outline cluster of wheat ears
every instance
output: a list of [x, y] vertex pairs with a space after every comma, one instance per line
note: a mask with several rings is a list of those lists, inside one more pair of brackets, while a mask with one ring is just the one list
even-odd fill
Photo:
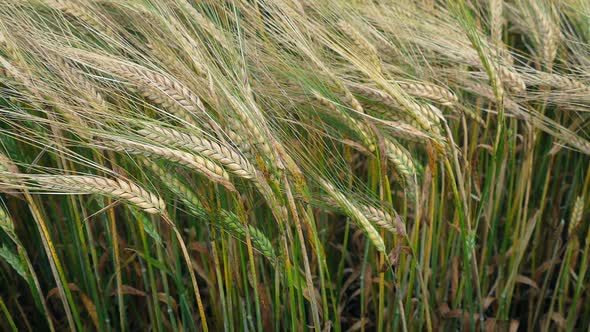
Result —
[[0, 330], [132, 330], [295, 331], [582, 330], [590, 325], [589, 225], [590, 179], [590, 2], [585, 0], [0, 0]]

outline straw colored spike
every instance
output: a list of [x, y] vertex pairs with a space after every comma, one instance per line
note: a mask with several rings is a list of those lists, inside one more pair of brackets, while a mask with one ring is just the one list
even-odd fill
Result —
[[117, 199], [122, 199], [129, 202], [150, 214], [166, 214], [166, 207], [164, 201], [158, 196], [144, 189], [131, 181], [123, 179], [117, 179], [115, 180], [103, 177], [93, 176], [43, 175], [29, 175], [27, 178], [34, 181], [43, 189], [52, 191], [73, 193], [71, 192], [100, 194], [110, 196]]
[[118, 141], [116, 142], [106, 142], [106, 146], [111, 148], [117, 151], [121, 151], [132, 154], [138, 154], [150, 157], [166, 159], [188, 167], [199, 172], [212, 181], [219, 183], [231, 191], [235, 191], [235, 187], [230, 183], [228, 173], [214, 162], [207, 158], [182, 151], [169, 148], [131, 142], [126, 142]]
[[386, 254], [386, 249], [383, 240], [377, 231], [362, 212], [339, 191], [331, 184], [325, 180], [320, 178], [319, 182], [322, 187], [335, 202], [355, 220], [367, 235], [369, 239], [377, 249], [379, 251]]
[[253, 165], [234, 148], [226, 144], [220, 143], [201, 137], [180, 132], [173, 129], [156, 126], [147, 126], [148, 129], [138, 131], [146, 138], [163, 144], [167, 144], [179, 148], [183, 148], [215, 160], [221, 164], [233, 174], [246, 179], [252, 179], [256, 177], [257, 172]]

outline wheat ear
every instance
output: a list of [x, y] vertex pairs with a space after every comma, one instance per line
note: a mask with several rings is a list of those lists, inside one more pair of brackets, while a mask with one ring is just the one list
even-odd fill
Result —
[[324, 106], [326, 110], [331, 111], [335, 115], [342, 119], [346, 124], [346, 125], [360, 136], [362, 141], [366, 148], [370, 151], [375, 151], [375, 146], [374, 142], [369, 134], [368, 135], [369, 131], [366, 125], [355, 119], [354, 118], [338, 109], [334, 103], [328, 99], [322, 96], [318, 92], [314, 92], [313, 96], [320, 105]]
[[459, 101], [455, 94], [448, 90], [444, 88], [435, 85], [429, 84], [425, 84], [413, 82], [396, 82], [400, 87], [411, 96], [430, 100], [446, 106], [451, 106]]
[[136, 91], [149, 100], [156, 104], [161, 105], [170, 111], [176, 116], [190, 124], [197, 125], [195, 121], [195, 117], [199, 118], [201, 114], [206, 113], [206, 109], [200, 98], [188, 88], [179, 82], [163, 74], [157, 73], [144, 67], [113, 61], [109, 61], [108, 70], [116, 75], [121, 77], [133, 83]]
[[405, 107], [394, 98], [385, 92], [377, 89], [370, 88], [365, 86], [355, 85], [354, 88], [355, 93], [357, 93], [362, 96], [379, 102], [389, 107], [403, 110], [408, 112], [408, 114], [414, 118], [421, 128], [427, 131], [436, 131], [435, 125], [437, 125], [440, 111], [436, 112], [434, 107], [430, 105], [426, 106], [412, 101], [407, 102], [409, 109]]
[[492, 41], [498, 46], [502, 45], [502, 33], [503, 21], [502, 17], [503, 11], [503, 0], [490, 0], [489, 2], [490, 20]]
[[585, 198], [585, 196], [583, 195], [577, 197], [573, 207], [572, 212], [570, 218], [570, 223], [568, 229], [568, 236], [571, 236], [574, 231], [575, 231], [582, 220]]
[[573, 90], [570, 92], [574, 92], [586, 95], [590, 95], [590, 86], [583, 83], [575, 79], [565, 76], [556, 74], [548, 73], [540, 73], [537, 75], [537, 79], [542, 81], [544, 85], [545, 84], [563, 90]]
[[322, 187], [335, 202], [351, 217], [356, 221], [376, 248], [379, 252], [385, 253], [386, 251], [385, 245], [383, 240], [377, 231], [362, 212], [340, 192], [331, 184], [320, 177], [319, 182]]
[[27, 175], [27, 178], [36, 182], [43, 190], [100, 194], [127, 201], [138, 207], [148, 213], [166, 215], [166, 207], [164, 201], [158, 196], [144, 189], [131, 181], [123, 179], [117, 179], [115, 180], [103, 177], [95, 176], [46, 175]]
[[71, 0], [44, 0], [45, 3], [52, 8], [62, 11], [64, 13], [74, 17], [83, 22], [97, 31], [101, 32], [108, 36], [113, 38], [118, 39], [116, 33], [96, 19], [96, 13], [90, 12], [83, 7], [77, 4]]
[[417, 186], [416, 179], [417, 173], [417, 169], [416, 165], [413, 160], [410, 153], [400, 145], [396, 143], [391, 140], [385, 140], [386, 149], [388, 158], [393, 164], [395, 168], [404, 178], [407, 185], [409, 189], [409, 194], [413, 197]]
[[[194, 216], [206, 220], [208, 216], [203, 205], [195, 193], [191, 189], [168, 172], [164, 171], [158, 166], [148, 161], [144, 161], [144, 165], [148, 167], [159, 176], [162, 181], [186, 206]], [[222, 210], [220, 214], [219, 226], [226, 231], [244, 241], [246, 233], [245, 226], [239, 222], [238, 217], [234, 214], [228, 211]], [[276, 257], [271, 243], [262, 232], [248, 224], [248, 229], [254, 247], [268, 258], [273, 259]]]
[[406, 233], [404, 225], [400, 218], [397, 214], [392, 215], [380, 209], [367, 205], [360, 205], [359, 208], [362, 211], [369, 221], [371, 221], [389, 231], [394, 234], [406, 235]]
[[43, 54], [55, 62], [56, 69], [61, 69], [71, 77], [64, 77], [64, 79], [68, 79], [71, 83], [82, 89], [86, 94], [90, 96], [91, 102], [102, 109], [107, 109], [107, 104], [104, 98], [100, 92], [96, 89], [95, 85], [82, 74], [80, 70], [73, 65], [69, 61], [58, 55], [54, 54], [49, 52]]
[[233, 174], [246, 179], [252, 179], [256, 177], [257, 172], [253, 165], [247, 160], [234, 148], [225, 144], [212, 141], [201, 137], [180, 132], [176, 130], [158, 126], [148, 125], [147, 130], [143, 129], [138, 132], [149, 140], [153, 140], [159, 143], [168, 144], [177, 148], [183, 148], [212, 159], [220, 163]]
[[354, 27], [344, 20], [340, 20], [337, 24], [338, 28], [345, 34], [349, 37], [356, 47], [357, 54], [366, 57], [370, 63], [371, 67], [378, 70], [378, 72], [382, 72], [382, 64], [380, 59], [378, 55], [377, 49], [358, 32]]
[[138, 154], [150, 157], [160, 158], [172, 161], [188, 167], [199, 172], [212, 181], [219, 183], [232, 192], [236, 190], [229, 180], [229, 174], [222, 168], [210, 159], [183, 151], [179, 150], [150, 145], [131, 142], [116, 141], [104, 143], [109, 147], [117, 151], [123, 151], [132, 154]]

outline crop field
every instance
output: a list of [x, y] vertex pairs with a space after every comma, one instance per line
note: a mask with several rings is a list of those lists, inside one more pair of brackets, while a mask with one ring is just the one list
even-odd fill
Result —
[[590, 0], [0, 0], [0, 331], [590, 331]]

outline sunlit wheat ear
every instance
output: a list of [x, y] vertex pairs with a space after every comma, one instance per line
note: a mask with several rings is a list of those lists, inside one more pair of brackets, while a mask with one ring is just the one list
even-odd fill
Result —
[[406, 235], [405, 227], [399, 216], [396, 214], [393, 215], [380, 209], [367, 205], [359, 205], [359, 209], [362, 211], [369, 221], [371, 221], [389, 231], [394, 234]]
[[96, 13], [91, 12], [82, 6], [71, 0], [43, 0], [47, 5], [54, 9], [59, 10], [68, 15], [74, 17], [93, 29], [106, 35], [113, 38], [117, 39], [118, 37], [114, 31], [113, 31], [107, 26], [101, 23], [101, 21], [96, 19]]
[[440, 114], [440, 111], [435, 112], [433, 106], [429, 105], [422, 105], [412, 101], [407, 101], [410, 109], [406, 110], [406, 107], [397, 102], [397, 100], [385, 92], [380, 90], [359, 85], [355, 85], [353, 88], [354, 92], [364, 97], [381, 103], [389, 107], [403, 111], [407, 111], [410, 114], [423, 130], [437, 132], [438, 130], [437, 125]]
[[590, 96], [590, 85], [587, 85], [573, 78], [567, 77], [567, 76], [550, 73], [541, 72], [533, 75], [532, 79], [535, 83], [549, 86], [572, 93], [576, 95], [585, 95]]
[[520, 75], [504, 66], [499, 66], [498, 69], [499, 76], [503, 83], [509, 87], [509, 89], [515, 92], [524, 92], [526, 89], [526, 85], [524, 81]]
[[349, 115], [345, 113], [336, 107], [333, 102], [322, 96], [318, 93], [314, 92], [313, 96], [316, 101], [321, 105], [328, 111], [339, 118], [353, 131], [357, 133], [360, 137], [365, 147], [371, 152], [375, 151], [375, 143], [371, 138], [370, 131], [364, 123], [355, 119]]
[[205, 31], [223, 47], [227, 47], [228, 42], [228, 38], [223, 30], [219, 29], [212, 21], [203, 15], [198, 11], [187, 1], [180, 1], [179, 3], [181, 7], [185, 10], [192, 20], [195, 20], [199, 27]]
[[361, 35], [354, 27], [344, 20], [340, 20], [337, 24], [338, 28], [351, 39], [356, 48], [355, 51], [357, 51], [360, 57], [365, 58], [369, 61], [371, 66], [379, 72], [383, 71], [381, 61], [378, 55], [376, 48]]
[[241, 123], [237, 120], [231, 118], [226, 120], [227, 122], [227, 126], [224, 130], [228, 137], [231, 143], [242, 152], [242, 154], [252, 160], [253, 154], [252, 147], [249, 142], [247, 138], [239, 134], [239, 132], [243, 132], [246, 130]]
[[356, 111], [360, 113], [364, 113], [364, 110], [362, 105], [350, 90], [350, 89], [343, 85], [340, 81], [336, 80], [336, 87], [335, 92], [339, 93], [339, 94], [343, 95], [342, 99], [345, 104], [352, 106], [352, 108]]
[[103, 177], [93, 176], [44, 175], [27, 175], [27, 179], [33, 181], [42, 189], [58, 193], [62, 192], [67, 193], [82, 193], [106, 195], [116, 199], [121, 199], [129, 202], [150, 214], [166, 214], [166, 207], [164, 201], [158, 196], [146, 190], [134, 183], [128, 180], [120, 179], [115, 180]]
[[355, 220], [379, 252], [385, 253], [386, 249], [383, 240], [377, 231], [362, 212], [351, 202], [346, 197], [346, 196], [339, 191], [331, 184], [320, 177], [318, 180], [321, 186], [326, 192], [338, 205], [348, 215]]
[[560, 36], [559, 27], [552, 21], [551, 14], [542, 9], [539, 5], [537, 1], [528, 1], [534, 14], [534, 23], [535, 21], [538, 37], [538, 41], [541, 47], [540, 55], [546, 67], [550, 71], [552, 68], [557, 52]]
[[152, 102], [165, 108], [180, 119], [185, 121], [190, 124], [199, 126], [198, 119], [202, 118], [207, 112], [204, 105], [199, 97], [188, 88], [176, 80], [163, 74], [158, 73], [140, 66], [116, 61], [108, 61], [106, 63], [99, 63], [100, 59], [91, 59], [97, 65], [108, 72], [127, 80], [133, 84], [133, 88], [144, 97]]
[[585, 200], [585, 196], [583, 195], [577, 197], [575, 202], [571, 213], [569, 226], [568, 231], [568, 236], [571, 236], [574, 231], [575, 231], [582, 220]]
[[123, 141], [109, 141], [103, 143], [107, 148], [132, 154], [137, 154], [153, 158], [157, 158], [169, 160], [185, 166], [200, 173], [212, 181], [220, 184], [231, 191], [235, 191], [235, 187], [231, 183], [227, 172], [210, 159], [183, 151], [174, 149], [139, 143]]
[[257, 172], [253, 165], [236, 150], [232, 147], [226, 144], [217, 142], [201, 137], [180, 132], [176, 130], [157, 126], [148, 125], [146, 129], [140, 130], [139, 133], [148, 139], [159, 143], [185, 149], [202, 155], [218, 162], [228, 169], [233, 174], [240, 177], [248, 179], [252, 179], [256, 177]]
[[[264, 129], [256, 125], [251, 115], [238, 109], [236, 114], [240, 120], [231, 118], [226, 120], [229, 128], [239, 136], [246, 138], [249, 146], [258, 148], [259, 150], [269, 163], [270, 168], [277, 167], [278, 163], [275, 151], [271, 148], [271, 144], [264, 133]], [[264, 121], [263, 119], [259, 119], [259, 121]]]
[[[519, 93], [526, 91], [526, 85], [523, 79], [514, 69], [509, 67], [504, 64], [499, 63], [495, 63], [488, 68], [493, 71], [487, 75], [491, 74], [495, 76], [498, 82], [503, 84], [498, 86], [498, 88], [502, 89], [502, 94], [504, 93], [503, 86], [506, 86], [509, 90], [514, 92]], [[472, 64], [476, 64], [481, 67], [482, 66], [481, 61], [477, 56], [470, 56], [465, 59]]]
[[458, 102], [458, 99], [455, 94], [448, 90], [442, 87], [437, 86], [432, 84], [425, 84], [414, 82], [404, 82], [400, 81], [396, 83], [407, 93], [411, 96], [426, 99], [446, 106], [451, 106]]
[[385, 141], [387, 152], [387, 156], [394, 166], [397, 171], [404, 177], [406, 184], [410, 190], [409, 191], [410, 195], [414, 193], [417, 185], [416, 181], [417, 173], [417, 168], [414, 162], [410, 153], [400, 145], [391, 140], [387, 140]]
[[[164, 170], [157, 165], [147, 160], [144, 160], [144, 165], [149, 168], [160, 177], [161, 181], [182, 201], [194, 216], [205, 220], [210, 218], [205, 208], [193, 190], [187, 186], [171, 173]], [[236, 215], [228, 211], [222, 210], [219, 214], [219, 219], [217, 221], [222, 229], [244, 241], [246, 233], [245, 226], [241, 223]], [[254, 227], [250, 225], [248, 227], [253, 246], [265, 256], [273, 260], [276, 256], [273, 247], [271, 243], [264, 234]]]
[[492, 41], [498, 46], [502, 44], [502, 38], [503, 16], [503, 0], [489, 0], [490, 23], [491, 29]]

